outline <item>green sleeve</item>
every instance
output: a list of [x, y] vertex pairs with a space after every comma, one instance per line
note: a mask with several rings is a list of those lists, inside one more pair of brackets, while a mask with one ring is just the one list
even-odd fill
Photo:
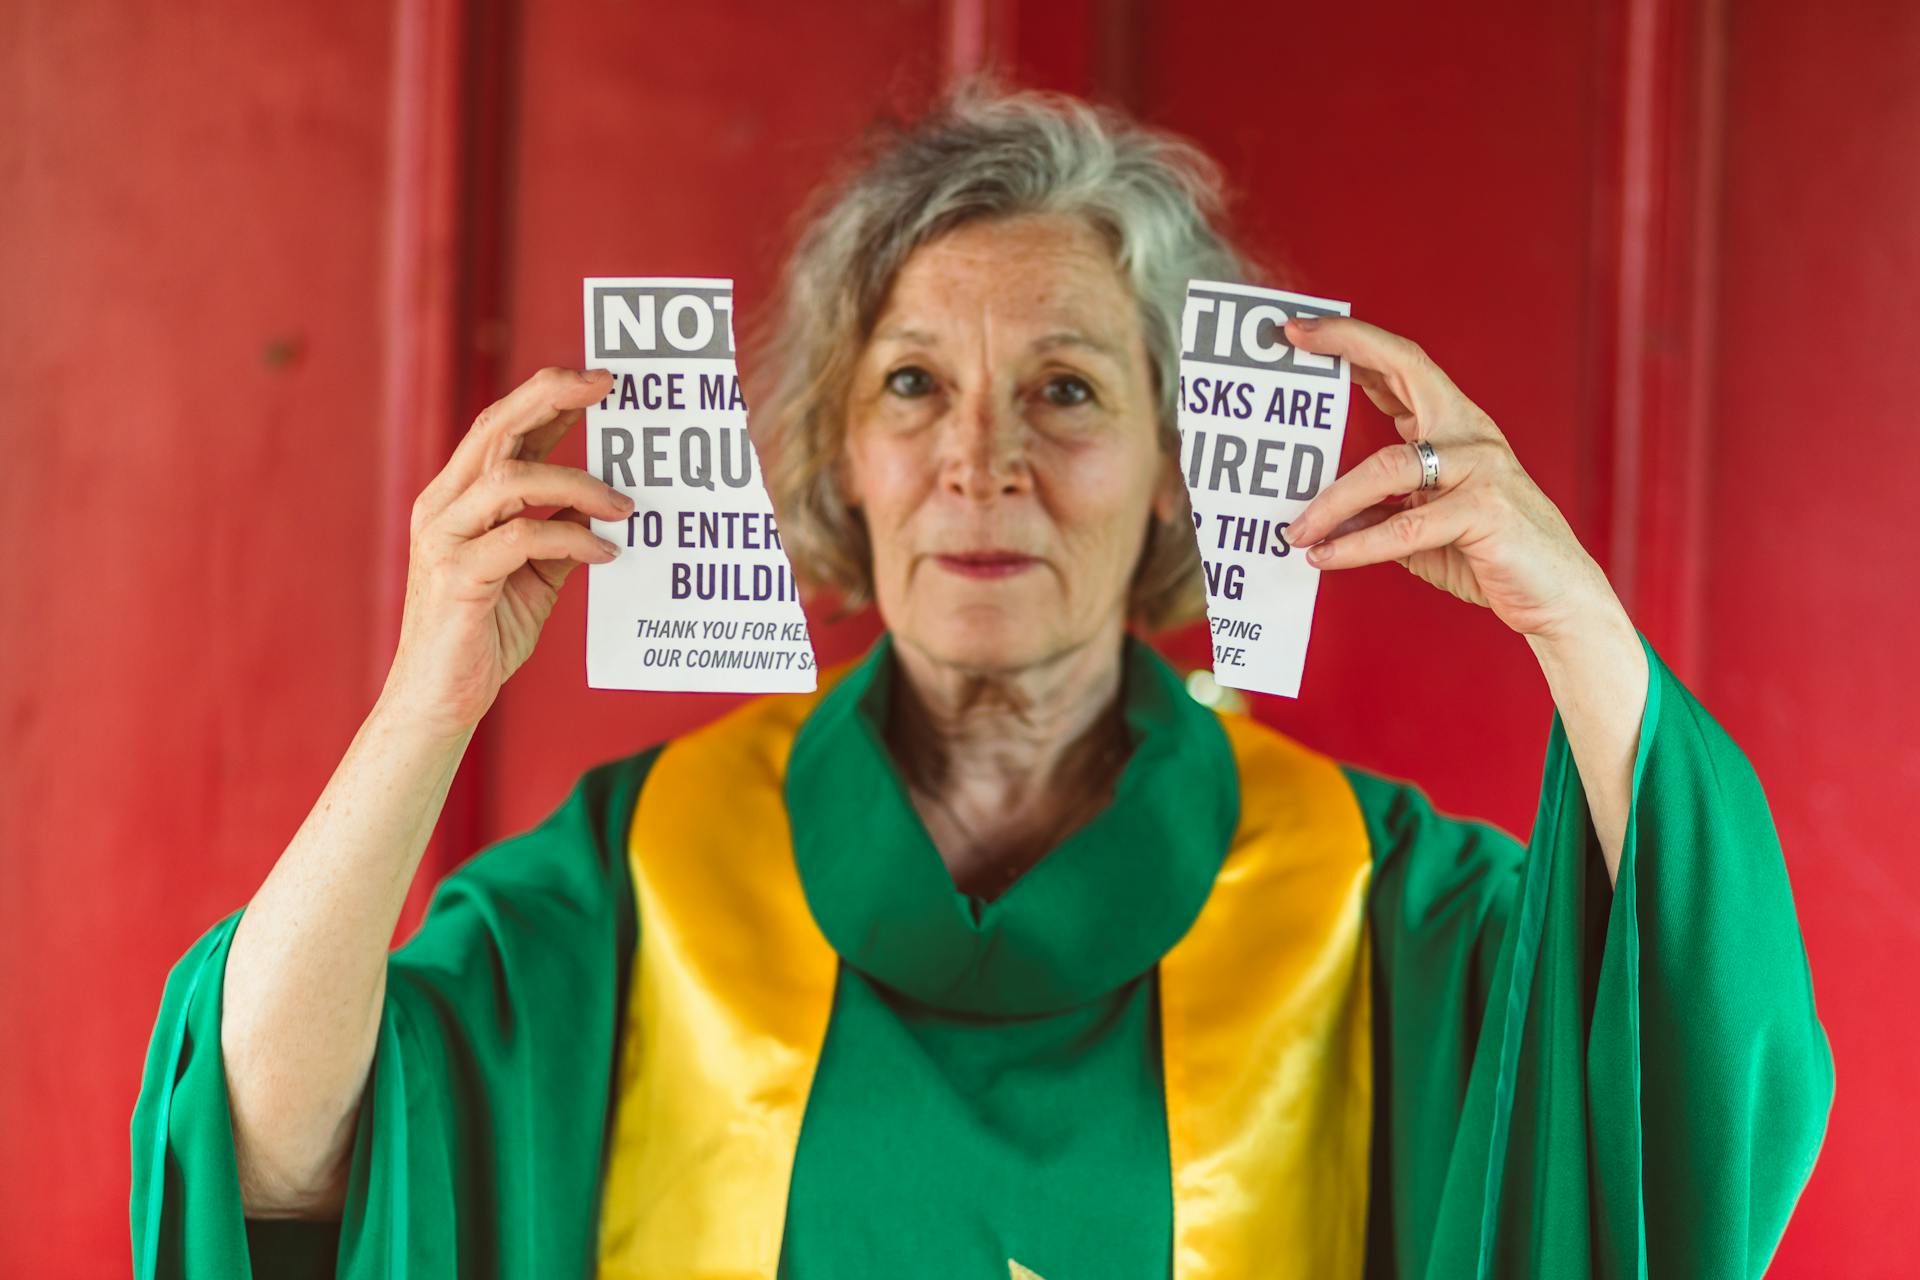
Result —
[[168, 975], [132, 1120], [131, 1230], [136, 1277], [403, 1275], [410, 1277], [580, 1275], [591, 1271], [614, 1056], [637, 929], [626, 854], [628, 820], [657, 748], [590, 769], [539, 826], [485, 848], [443, 878], [418, 931], [391, 955], [372, 1069], [358, 1118], [344, 1218], [340, 1223], [247, 1220], [242, 1213], [220, 1036], [222, 977], [238, 911], [201, 936]]
[[1551, 725], [1535, 827], [1526, 848], [1487, 825], [1436, 814], [1414, 787], [1349, 770], [1375, 842], [1376, 1143], [1368, 1275], [1398, 1277], [1760, 1275], [1773, 1254], [1824, 1138], [1834, 1079], [1777, 833], [1761, 785], [1746, 757], [1640, 635], [1650, 671], [1618, 883], [1610, 887], [1583, 789], [1557, 710]]
[[1387, 1277], [1422, 1274], [1410, 1261], [1425, 1256], [1430, 1245], [1496, 967], [1526, 854], [1523, 845], [1497, 825], [1441, 814], [1418, 786], [1343, 764], [1366, 821], [1376, 861], [1369, 907], [1373, 960], [1375, 1106], [1373, 1194], [1370, 1199], [1368, 1275]]

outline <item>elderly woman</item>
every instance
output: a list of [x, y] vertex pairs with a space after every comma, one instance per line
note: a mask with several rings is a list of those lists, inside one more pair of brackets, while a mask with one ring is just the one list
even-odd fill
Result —
[[389, 955], [390, 934], [457, 760], [502, 683], [526, 658], [571, 566], [615, 554], [586, 527], [630, 508], [599, 478], [542, 460], [610, 383], [605, 373], [545, 370], [486, 411], [416, 503], [406, 623], [387, 685], [321, 798], [256, 895], [188, 951], [167, 982], [134, 1123], [133, 1237], [139, 1275], [312, 1274], [633, 1278], [1749, 1275], [1767, 1264], [1822, 1143], [1833, 1078], [1778, 843], [1761, 787], [1741, 751], [1660, 660], [1493, 422], [1412, 343], [1353, 319], [1289, 325], [1289, 342], [1343, 358], [1412, 446], [1401, 442], [1355, 464], [1292, 522], [1290, 540], [1325, 570], [1393, 561], [1524, 634], [1556, 702], [1532, 840], [1437, 812], [1417, 787], [1333, 760], [1247, 718], [1205, 709], [1138, 634], [1201, 617], [1201, 575], [1176, 459], [1177, 330], [1186, 280], [1250, 274], [1214, 227], [1215, 177], [1188, 146], [1065, 99], [972, 95], [883, 142], [822, 205], [793, 257], [757, 413], [786, 544], [802, 577], [877, 608], [886, 633], [812, 695], [762, 697], [700, 730], [589, 770], [548, 819], [451, 872], [416, 937]]

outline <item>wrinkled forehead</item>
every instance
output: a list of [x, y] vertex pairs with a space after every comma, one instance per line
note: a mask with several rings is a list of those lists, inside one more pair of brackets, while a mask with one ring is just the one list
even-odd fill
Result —
[[1025, 215], [1021, 217], [969, 223], [915, 249], [897, 273], [873, 328], [873, 342], [982, 340], [991, 333], [1022, 344], [1044, 334], [1078, 333], [1122, 353], [1137, 348], [1140, 326], [1137, 303], [1105, 237], [1082, 219], [1059, 215]]

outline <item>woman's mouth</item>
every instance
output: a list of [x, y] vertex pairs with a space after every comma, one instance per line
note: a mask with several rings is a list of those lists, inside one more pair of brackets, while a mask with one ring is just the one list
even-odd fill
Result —
[[1038, 558], [1010, 550], [990, 549], [986, 550], [941, 554], [934, 557], [942, 567], [953, 573], [979, 579], [1003, 578], [1025, 571], [1038, 563]]

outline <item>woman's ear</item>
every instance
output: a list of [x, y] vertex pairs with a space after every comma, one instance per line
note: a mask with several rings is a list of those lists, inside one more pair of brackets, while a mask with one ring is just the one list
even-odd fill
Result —
[[1167, 457], [1154, 491], [1152, 506], [1153, 516], [1162, 524], [1170, 523], [1178, 516], [1181, 499], [1185, 496], [1184, 480], [1179, 470], [1177, 458]]
[[855, 469], [851, 462], [847, 445], [843, 437], [841, 445], [834, 458], [830, 469], [833, 482], [843, 504], [850, 509], [859, 509], [862, 500], [854, 481]]

